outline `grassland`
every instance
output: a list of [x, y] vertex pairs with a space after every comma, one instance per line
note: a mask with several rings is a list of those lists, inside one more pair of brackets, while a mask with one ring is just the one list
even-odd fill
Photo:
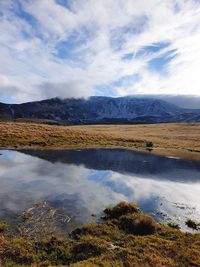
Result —
[[163, 155], [178, 157], [186, 159], [195, 159], [200, 160], [200, 123], [182, 124], [166, 124], [134, 125], [99, 125], [77, 126], [60, 126], [26, 122], [0, 122], [0, 147], [2, 148], [17, 149], [15, 148], [24, 149], [22, 148], [43, 149], [89, 148], [124, 148], [142, 151], [146, 152], [146, 145], [149, 141], [153, 143], [153, 149], [152, 153]]
[[200, 234], [184, 233], [164, 225], [156, 223], [152, 218], [142, 213], [136, 205], [123, 202], [114, 207], [108, 208], [104, 211], [105, 215], [104, 222], [97, 224], [87, 225], [73, 231], [68, 239], [62, 239], [54, 237], [48, 237], [44, 240], [36, 241], [26, 239], [22, 236], [6, 237], [6, 232], [9, 228], [3, 228], [0, 233], [0, 258], [2, 261], [2, 266], [61, 266], [86, 267], [98, 266], [105, 267], [134, 267], [166, 267], [170, 266], [177, 267], [195, 267], [200, 266]]
[[[122, 203], [115, 207], [106, 209], [104, 221], [100, 224], [87, 225], [72, 232], [69, 239], [62, 239], [58, 237], [47, 236], [46, 240], [30, 240], [23, 236], [10, 236], [11, 229], [4, 222], [0, 223], [0, 266], [62, 266], [85, 267], [99, 266], [106, 267], [133, 267], [164, 267], [170, 266], [177, 267], [200, 267], [200, 234], [182, 233], [176, 225], [171, 224], [171, 227], [156, 223], [152, 218], [142, 213], [134, 204]], [[80, 126], [54, 126], [29, 122], [0, 122], [0, 148], [9, 149], [21, 149], [25, 148], [34, 149], [55, 149], [101, 147], [104, 148], [123, 148], [137, 150], [146, 152], [146, 143], [153, 142], [153, 153], [162, 155], [175, 156], [187, 159], [195, 159], [200, 160], [200, 124], [171, 124], [149, 125], [102, 125]]]

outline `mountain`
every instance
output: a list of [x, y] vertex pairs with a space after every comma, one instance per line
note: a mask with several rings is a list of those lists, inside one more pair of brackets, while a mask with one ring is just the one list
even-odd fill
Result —
[[91, 97], [88, 99], [77, 99], [73, 98], [67, 99], [63, 99], [55, 98], [41, 101], [31, 102], [20, 104], [8, 104], [0, 103], [0, 118], [11, 119], [16, 119], [20, 118], [29, 119], [35, 119], [50, 120], [56, 123], [69, 124], [84, 124], [107, 123], [152, 123], [175, 122], [200, 122], [200, 109], [185, 109], [160, 99], [148, 98], [121, 97], [117, 98], [107, 97]]

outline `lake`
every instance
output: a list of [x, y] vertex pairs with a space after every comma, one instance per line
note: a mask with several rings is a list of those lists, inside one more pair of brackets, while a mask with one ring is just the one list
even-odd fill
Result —
[[21, 214], [35, 204], [44, 203], [58, 210], [70, 218], [70, 222], [67, 226], [67, 231], [70, 231], [76, 227], [86, 223], [98, 221], [105, 207], [123, 201], [135, 202], [140, 206], [142, 210], [153, 216], [159, 221], [174, 221], [179, 223], [183, 230], [188, 230], [184, 223], [187, 218], [200, 220], [200, 162], [196, 161], [186, 161], [174, 158], [170, 158], [119, 149], [84, 149], [82, 150], [42, 151], [27, 150], [19, 151], [8, 151], [4, 150], [0, 151], [0, 219], [4, 219], [12, 223], [17, 223]]

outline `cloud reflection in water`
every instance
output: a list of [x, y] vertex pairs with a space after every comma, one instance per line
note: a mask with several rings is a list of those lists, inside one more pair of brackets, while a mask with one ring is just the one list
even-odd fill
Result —
[[[138, 203], [144, 211], [155, 214], [160, 211], [177, 220], [189, 217], [200, 219], [200, 178], [200, 171], [198, 163], [184, 162], [173, 159], [169, 159], [160, 157], [143, 155], [133, 152], [125, 152], [114, 150], [84, 150], [80, 151], [67, 151], [57, 152], [30, 152], [23, 153], [11, 151], [1, 151], [0, 162], [0, 218], [12, 218], [19, 214], [24, 210], [30, 207], [35, 203], [46, 201], [57, 207], [66, 209], [64, 210], [79, 223], [90, 222], [92, 219], [91, 214], [99, 214], [103, 208], [111, 204], [114, 204], [122, 200], [132, 201]], [[158, 165], [160, 169], [154, 170]], [[35, 156], [26, 155], [31, 153]], [[104, 164], [106, 161], [109, 165]], [[187, 177], [191, 176], [191, 180]]]

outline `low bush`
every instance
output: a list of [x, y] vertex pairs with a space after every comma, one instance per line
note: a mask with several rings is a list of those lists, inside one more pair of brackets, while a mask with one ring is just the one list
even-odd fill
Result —
[[153, 142], [149, 141], [150, 142], [146, 142], [146, 148], [153, 148]]
[[180, 225], [174, 222], [169, 222], [167, 225], [171, 228], [179, 230], [180, 229]]
[[185, 223], [188, 227], [193, 229], [194, 230], [198, 230], [200, 226], [200, 223], [197, 222], [191, 219], [188, 219]]
[[121, 217], [119, 220], [119, 227], [125, 232], [130, 234], [141, 235], [150, 235], [155, 233], [157, 228], [157, 225], [153, 218], [144, 214], [140, 213], [135, 215], [130, 214], [122, 216]]

